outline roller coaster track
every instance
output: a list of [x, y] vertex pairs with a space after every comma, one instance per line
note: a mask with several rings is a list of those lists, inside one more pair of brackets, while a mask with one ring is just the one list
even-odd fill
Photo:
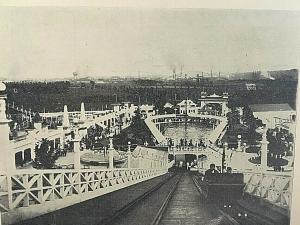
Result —
[[[130, 212], [131, 211], [138, 207], [148, 198], [149, 198], [155, 193], [159, 192], [162, 187], [164, 186], [168, 187], [170, 191], [168, 193], [163, 201], [163, 202], [157, 213], [154, 217], [154, 220], [152, 216], [151, 218], [152, 222], [148, 224], [158, 224], [158, 222], [162, 213], [167, 205], [167, 204], [175, 190], [179, 181], [180, 181], [181, 175], [179, 175], [175, 173], [172, 174], [172, 175], [149, 190], [142, 195], [135, 199], [131, 202], [119, 210], [113, 215], [109, 218], [102, 221], [99, 225], [123, 224], [123, 223], [119, 221], [122, 221], [122, 217], [126, 217]], [[146, 217], [148, 216], [143, 214], [144, 215], [139, 215], [139, 218], [135, 218], [136, 220], [141, 222], [142, 221], [146, 219], [144, 218], [150, 219]]]
[[[276, 221], [267, 216], [259, 215], [254, 213], [248, 209], [242, 206], [239, 202], [234, 202], [236, 203], [231, 203], [219, 205], [215, 204], [215, 206], [218, 210], [221, 213], [232, 223], [230, 224], [239, 225], [289, 225], [289, 222]], [[201, 195], [203, 195], [204, 194], [197, 179], [197, 177], [195, 174], [192, 178], [197, 188]]]
[[[189, 174], [180, 172], [181, 173], [174, 173], [169, 177], [165, 180], [154, 187], [141, 196], [131, 202], [118, 211], [112, 216], [104, 221], [101, 222], [101, 224], [108, 225], [112, 225], [116, 224], [121, 225], [126, 225], [128, 224], [133, 225], [137, 224], [150, 225], [156, 225], [168, 223], [168, 218], [164, 218], [168, 214], [168, 210], [174, 210], [174, 205], [171, 204], [172, 200], [176, 194], [182, 190], [177, 189], [180, 182], [181, 182], [184, 176], [190, 176]], [[205, 221], [209, 221], [207, 225], [210, 224], [224, 224], [224, 219], [226, 225], [240, 225], [237, 222], [222, 211], [218, 210], [218, 217], [222, 217], [222, 223], [214, 223], [219, 218], [214, 218], [211, 214], [207, 214], [203, 213]], [[190, 219], [188, 214], [184, 219]], [[202, 207], [205, 207], [204, 202]], [[207, 212], [212, 209], [208, 209]], [[216, 209], [214, 207], [213, 211]], [[192, 184], [193, 187], [193, 181]]]

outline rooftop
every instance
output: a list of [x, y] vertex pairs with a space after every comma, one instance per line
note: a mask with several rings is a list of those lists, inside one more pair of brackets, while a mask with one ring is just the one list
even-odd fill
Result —
[[167, 102], [166, 104], [165, 102], [164, 108], [172, 108], [173, 106], [171, 103]]
[[188, 106], [192, 105], [196, 105], [193, 101], [188, 99], [189, 100], [184, 100], [177, 104], [179, 106], [181, 106], [190, 105]]
[[249, 105], [249, 106], [253, 113], [254, 112], [263, 112], [280, 111], [295, 111], [295, 110], [291, 108], [289, 104], [285, 103], [281, 104], [257, 104]]

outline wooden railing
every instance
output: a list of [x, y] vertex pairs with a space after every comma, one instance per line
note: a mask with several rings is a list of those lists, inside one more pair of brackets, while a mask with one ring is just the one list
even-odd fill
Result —
[[244, 180], [246, 184], [245, 188], [245, 192], [258, 197], [265, 199], [275, 205], [288, 209], [290, 209], [291, 204], [292, 192], [292, 175], [280, 175], [274, 174], [252, 173], [244, 173]]

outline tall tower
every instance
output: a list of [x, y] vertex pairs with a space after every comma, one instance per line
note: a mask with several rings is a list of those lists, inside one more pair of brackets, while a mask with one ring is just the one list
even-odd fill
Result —
[[6, 92], [6, 85], [2, 82], [0, 82], [0, 140], [1, 146], [0, 150], [1, 154], [0, 161], [0, 173], [7, 173], [14, 169], [15, 167], [15, 158], [9, 146], [9, 134], [10, 130], [9, 125], [10, 120], [7, 119], [6, 112], [6, 97], [7, 99]]

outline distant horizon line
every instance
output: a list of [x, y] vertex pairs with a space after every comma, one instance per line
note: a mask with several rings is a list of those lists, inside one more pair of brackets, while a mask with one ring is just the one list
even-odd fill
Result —
[[[141, 75], [137, 74], [129, 75], [131, 74], [119, 75], [87, 75], [89, 74], [83, 75], [84, 74], [78, 75], [77, 79], [74, 78], [74, 75], [63, 76], [50, 78], [44, 77], [46, 78], [41, 78], [37, 76], [33, 78], [25, 78], [27, 77], [20, 79], [14, 78], [12, 79], [1, 77], [0, 78], [1, 81], [41, 81], [64, 80], [78, 80], [86, 78], [98, 80], [105, 79], [103, 80], [108, 80], [113, 78], [126, 79], [150, 79], [148, 78], [167, 80], [174, 80], [174, 76], [173, 78], [174, 73], [164, 74], [166, 73], [160, 73], [162, 74], [157, 74]], [[187, 75], [186, 79], [187, 78], [197, 78], [198, 74], [201, 77], [209, 78], [213, 77], [216, 78], [220, 77], [224, 78], [228, 78], [233, 75], [237, 75], [240, 74], [240, 75], [248, 73], [255, 73], [280, 71], [284, 71], [299, 70], [296, 68], [289, 68], [289, 69], [267, 70], [257, 70], [237, 72], [229, 72], [225, 73], [220, 71], [216, 72], [206, 72], [202, 71], [197, 73], [186, 73], [182, 72], [176, 73], [177, 79], [185, 78], [185, 75]]]

